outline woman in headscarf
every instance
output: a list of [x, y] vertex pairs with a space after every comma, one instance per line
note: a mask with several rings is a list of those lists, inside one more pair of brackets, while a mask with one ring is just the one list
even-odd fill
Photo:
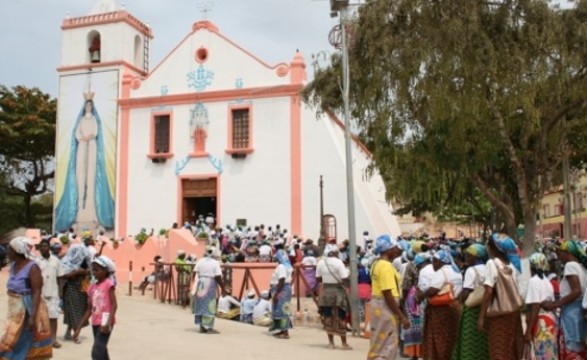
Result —
[[401, 255], [406, 257], [407, 262], [403, 271], [401, 289], [402, 287], [402, 306], [403, 310], [407, 315], [411, 325], [408, 329], [400, 328], [401, 348], [401, 352], [402, 356], [414, 359], [419, 359], [422, 355], [422, 351], [424, 308], [423, 304], [419, 304], [416, 300], [416, 295], [418, 287], [419, 270], [414, 261], [415, 259], [413, 249], [411, 248]]
[[8, 295], [8, 313], [5, 325], [5, 332], [0, 341], [0, 359], [51, 359], [53, 342], [47, 308], [45, 302], [41, 299], [43, 282], [40, 268], [30, 259], [30, 240], [24, 237], [17, 237], [10, 241], [7, 251], [7, 255], [10, 262], [9, 278], [7, 283]]
[[89, 324], [81, 322], [87, 309], [87, 291], [89, 288], [89, 253], [85, 244], [77, 244], [70, 247], [62, 260], [62, 265], [64, 274], [62, 278], [64, 279], [63, 292], [63, 302], [64, 322], [67, 326], [66, 332], [64, 336], [65, 340], [73, 340], [78, 343], [80, 340], [74, 340], [72, 335], [72, 331], [79, 327], [83, 327]]
[[371, 326], [372, 331], [368, 356], [368, 360], [395, 360], [398, 352], [399, 333], [398, 324], [401, 323], [402, 327], [407, 328], [411, 325], [409, 320], [402, 311], [399, 304], [401, 293], [401, 280], [397, 271], [392, 264], [393, 259], [401, 255], [401, 249], [396, 241], [388, 235], [381, 235], [376, 240], [374, 253], [380, 257], [373, 264], [371, 268], [372, 284], [372, 296], [370, 312]]
[[199, 326], [200, 333], [209, 334], [218, 334], [219, 332], [214, 329], [214, 322], [216, 314], [217, 304], [216, 293], [219, 285], [224, 295], [226, 292], [222, 277], [222, 272], [220, 264], [217, 260], [213, 258], [215, 248], [211, 246], [207, 246], [205, 252], [204, 257], [197, 261], [194, 271], [197, 275], [196, 291], [193, 304], [193, 313], [195, 316], [195, 324]]
[[273, 302], [272, 323], [268, 331], [277, 338], [284, 339], [289, 339], [289, 331], [292, 327], [291, 318], [291, 307], [292, 289], [291, 285], [293, 269], [285, 250], [278, 250], [275, 255], [278, 264], [271, 277], [271, 291]]
[[[433, 256], [432, 263], [435, 272], [426, 291], [417, 293], [416, 298], [418, 302], [428, 299], [440, 294], [441, 290], [451, 291], [453, 300], [443, 305], [436, 305], [431, 303], [430, 300], [426, 311], [424, 323], [423, 357], [426, 359], [439, 360], [450, 359], [457, 337], [460, 315], [460, 306], [457, 299], [462, 290], [463, 282], [459, 269], [454, 262], [449, 250], [438, 250], [438, 252]], [[446, 289], [450, 286], [450, 290]]]
[[318, 301], [319, 313], [321, 317], [324, 329], [327, 334], [329, 343], [327, 348], [331, 349], [335, 349], [334, 336], [341, 336], [342, 350], [349, 350], [351, 349], [346, 340], [347, 325], [346, 320], [347, 316], [350, 312], [350, 308], [344, 283], [348, 283], [349, 274], [342, 260], [338, 258], [339, 248], [335, 246], [326, 248], [325, 256], [318, 262], [316, 270], [316, 277], [318, 282], [322, 284], [322, 290]]
[[[478, 331], [477, 326], [480, 310], [480, 304], [473, 307], [468, 307], [464, 305], [460, 321], [458, 339], [453, 352], [452, 360], [480, 360], [489, 359], [486, 333]], [[477, 287], [482, 286], [485, 280], [486, 270], [487, 252], [485, 246], [476, 243], [467, 247], [464, 252], [464, 261], [467, 268], [465, 272], [463, 284], [463, 290], [460, 296], [460, 301], [464, 304], [469, 296]]]
[[[521, 263], [518, 248], [514, 241], [507, 234], [492, 234], [487, 243], [488, 253], [491, 259], [486, 263], [485, 293], [481, 307], [477, 328], [481, 331], [486, 331], [487, 335], [490, 359], [511, 360], [519, 360], [523, 354], [523, 336], [520, 309], [521, 301], [517, 286], [517, 278], [521, 270]], [[497, 306], [504, 303], [502, 300], [509, 300], [510, 309], [498, 309]]]
[[316, 255], [313, 248], [307, 247], [304, 251], [304, 255], [301, 264], [303, 269], [302, 273], [306, 283], [305, 295], [308, 297], [313, 296], [316, 292], [319, 285], [316, 280], [316, 268], [317, 262]]
[[558, 359], [558, 354], [557, 337], [558, 333], [557, 318], [555, 313], [551, 311], [546, 311], [540, 308], [543, 301], [555, 301], [554, 289], [547, 277], [549, 267], [547, 259], [544, 254], [539, 252], [533, 254], [530, 258], [530, 264], [532, 275], [528, 285], [528, 290], [526, 296], [526, 305], [530, 309], [526, 317], [527, 325], [524, 337], [527, 343], [532, 343], [534, 354], [536, 360], [545, 360]]
[[557, 250], [557, 255], [559, 259], [564, 266], [563, 277], [560, 283], [560, 299], [556, 301], [547, 301], [542, 304], [545, 310], [553, 310], [559, 307], [561, 308], [560, 318], [559, 347], [559, 359], [564, 360], [570, 360], [587, 359], [587, 349], [585, 345], [585, 339], [587, 339], [587, 321], [584, 316], [581, 303], [587, 286], [587, 256], [581, 247], [577, 242], [568, 240], [562, 243]]

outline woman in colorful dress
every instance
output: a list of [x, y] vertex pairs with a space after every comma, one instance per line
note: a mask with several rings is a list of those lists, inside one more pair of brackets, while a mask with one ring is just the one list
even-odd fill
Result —
[[289, 331], [292, 327], [291, 318], [291, 307], [292, 289], [291, 285], [293, 269], [285, 250], [278, 250], [275, 255], [278, 264], [271, 277], [271, 294], [273, 300], [272, 323], [268, 331], [275, 337], [281, 339], [289, 339]]
[[214, 251], [214, 247], [208, 246], [207, 247], [203, 258], [197, 261], [194, 271], [197, 275], [196, 293], [194, 298], [193, 311], [195, 324], [199, 326], [200, 333], [207, 334], [218, 334], [219, 332], [214, 329], [214, 322], [216, 314], [217, 303], [216, 294], [219, 285], [224, 295], [225, 291], [220, 264], [217, 260], [213, 258]]
[[545, 310], [553, 310], [559, 307], [561, 308], [560, 319], [559, 344], [559, 360], [582, 360], [587, 359], [587, 349], [585, 345], [585, 339], [587, 339], [587, 321], [584, 316], [581, 303], [587, 286], [587, 256], [579, 244], [574, 241], [564, 241], [557, 250], [557, 255], [562, 264], [564, 264], [563, 278], [560, 284], [560, 299], [556, 301], [547, 301], [542, 304]]
[[83, 244], [75, 244], [69, 248], [66, 254], [62, 260], [62, 264], [64, 275], [61, 277], [65, 280], [63, 287], [63, 302], [64, 322], [67, 326], [64, 338], [66, 340], [73, 340], [79, 344], [79, 340], [74, 340], [71, 332], [77, 328], [88, 326], [88, 322], [82, 324], [81, 322], [87, 309], [87, 291], [89, 288], [90, 282], [89, 278], [90, 254], [87, 247]]
[[443, 288], [447, 284], [451, 286], [453, 300], [446, 304], [438, 305], [432, 304], [430, 300], [426, 310], [424, 325], [423, 350], [423, 358], [434, 360], [449, 360], [451, 356], [457, 338], [460, 316], [460, 305], [457, 299], [462, 290], [463, 282], [459, 269], [454, 262], [449, 250], [443, 250], [438, 251], [433, 257], [432, 264], [435, 272], [426, 291], [417, 293], [416, 298], [419, 303], [438, 295]]
[[422, 351], [424, 307], [416, 301], [416, 297], [419, 271], [414, 261], [413, 250], [409, 249], [406, 256], [407, 263], [403, 272], [401, 288], [402, 288], [402, 307], [410, 322], [410, 326], [408, 329], [400, 328], [401, 350], [402, 356], [413, 359], [419, 359], [422, 355]]
[[401, 280], [397, 271], [391, 262], [397, 257], [401, 255], [401, 249], [396, 241], [388, 235], [381, 235], [376, 240], [374, 253], [380, 257], [373, 264], [371, 268], [372, 288], [372, 295], [370, 311], [371, 329], [370, 347], [368, 355], [368, 360], [395, 360], [398, 352], [399, 333], [398, 324], [405, 328], [409, 328], [410, 322], [399, 306], [400, 296], [400, 286]]
[[42, 298], [42, 292], [43, 280], [40, 268], [31, 259], [30, 248], [31, 244], [30, 240], [24, 237], [17, 237], [10, 241], [7, 251], [7, 255], [10, 262], [9, 278], [7, 283], [8, 295], [8, 313], [5, 324], [5, 332], [0, 341], [0, 359], [52, 359], [52, 340], [51, 329], [46, 305]]
[[341, 348], [346, 351], [351, 349], [347, 342], [346, 336], [347, 326], [346, 318], [350, 311], [350, 305], [347, 297], [346, 288], [344, 284], [348, 282], [349, 273], [342, 260], [338, 257], [340, 249], [335, 246], [325, 248], [325, 257], [318, 262], [316, 270], [316, 277], [318, 282], [322, 284], [322, 290], [318, 300], [319, 313], [321, 317], [324, 329], [327, 334], [329, 343], [327, 348], [335, 350], [334, 336], [340, 336], [341, 340]]
[[465, 259], [464, 260], [467, 267], [464, 278], [463, 289], [459, 299], [463, 304], [463, 308], [459, 328], [458, 339], [453, 352], [452, 360], [488, 360], [489, 356], [487, 344], [487, 338], [485, 333], [478, 331], [477, 326], [480, 310], [480, 304], [469, 307], [464, 304], [469, 296], [477, 287], [482, 286], [485, 280], [486, 270], [487, 252], [485, 246], [477, 243], [467, 246], [464, 252]]
[[546, 301], [555, 301], [554, 290], [546, 275], [549, 267], [548, 262], [544, 254], [540, 253], [534, 253], [530, 258], [530, 265], [532, 273], [532, 277], [529, 282], [526, 298], [526, 304], [529, 309], [526, 319], [527, 325], [524, 338], [527, 343], [532, 343], [535, 357], [536, 360], [545, 360], [558, 359], [558, 352], [557, 339], [558, 333], [557, 318], [554, 312], [541, 309], [541, 304]]
[[[488, 253], [491, 258], [486, 264], [485, 292], [477, 325], [478, 331], [486, 331], [487, 335], [490, 359], [511, 360], [518, 360], [522, 358], [523, 352], [523, 336], [520, 309], [521, 301], [517, 288], [517, 277], [521, 270], [521, 262], [517, 245], [509, 236], [501, 234], [492, 234], [489, 239], [487, 245]], [[499, 314], [492, 312], [488, 314], [489, 305], [498, 304], [494, 301], [500, 297], [505, 300], [509, 299], [510, 304], [515, 304], [510, 309]], [[500, 289], [507, 289], [502, 293]]]

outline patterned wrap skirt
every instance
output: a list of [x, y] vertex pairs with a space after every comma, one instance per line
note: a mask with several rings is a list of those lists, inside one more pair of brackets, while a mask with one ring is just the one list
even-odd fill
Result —
[[[63, 291], [63, 301], [64, 323], [65, 324], [74, 329], [78, 327], [87, 309], [88, 301], [87, 293], [82, 290], [82, 284], [85, 280], [82, 278], [78, 278], [74, 279], [70, 279], [66, 280]], [[86, 323], [82, 326], [86, 326], [90, 323]]]
[[274, 303], [274, 307], [272, 313], [272, 322], [268, 331], [272, 334], [278, 334], [287, 331], [293, 327], [291, 320], [291, 307], [292, 289], [291, 284], [285, 283], [278, 294], [275, 293], [275, 286], [272, 287], [271, 292]]
[[460, 304], [455, 300], [451, 305], [445, 306], [433, 306], [429, 305], [426, 309], [424, 327], [423, 352], [423, 358], [430, 360], [450, 360], [451, 358], [453, 349], [455, 345], [459, 329], [460, 313]]
[[498, 316], [485, 317], [486, 327], [490, 359], [509, 360], [517, 360], [521, 359], [523, 355], [524, 345], [521, 318], [521, 312], [517, 311], [512, 313]]
[[396, 315], [391, 311], [383, 298], [373, 297], [370, 303], [370, 327], [371, 331], [370, 346], [368, 354], [368, 360], [395, 360], [397, 356], [399, 348], [399, 322]]
[[538, 315], [537, 321], [532, 331], [533, 340], [532, 341], [532, 345], [534, 350], [535, 360], [545, 360], [558, 359], [558, 347], [557, 343], [558, 337], [558, 324], [556, 315], [550, 311], [546, 311], [541, 309]]
[[217, 307], [216, 295], [217, 289], [217, 282], [215, 278], [203, 277], [199, 277], [197, 284], [196, 293], [194, 297], [193, 312], [195, 316], [195, 324], [200, 326], [206, 330], [212, 330], [214, 327], [214, 323]]
[[469, 308], [464, 305], [461, 317], [457, 342], [454, 348], [452, 356], [452, 360], [489, 360], [489, 353], [486, 333], [477, 330], [477, 324], [480, 313], [480, 306]]
[[318, 301], [319, 311], [324, 329], [329, 335], [346, 336], [347, 326], [346, 318], [350, 311], [350, 307], [345, 288], [339, 284], [323, 284], [323, 291]]
[[585, 345], [585, 340], [587, 337], [587, 321], [583, 314], [583, 310], [580, 297], [580, 299], [570, 304], [568, 304], [561, 309], [560, 322], [559, 348], [560, 360], [583, 360], [587, 359], [587, 348]]
[[8, 298], [8, 313], [5, 325], [5, 331], [0, 340], [0, 359], [24, 359], [31, 360], [52, 358], [52, 347], [53, 341], [51, 333], [48, 311], [46, 305], [42, 299], [40, 303], [35, 322], [35, 329], [34, 333], [29, 330], [27, 324], [29, 319], [29, 315], [32, 311], [33, 304], [31, 295], [20, 295], [9, 293]]

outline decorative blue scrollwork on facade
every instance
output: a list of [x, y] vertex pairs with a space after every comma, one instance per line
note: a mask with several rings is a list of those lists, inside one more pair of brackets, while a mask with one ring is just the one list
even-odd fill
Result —
[[244, 82], [242, 78], [237, 78], [235, 81], [235, 86], [238, 90], [239, 89], [243, 88], [244, 84]]
[[166, 96], [169, 92], [168, 85], [162, 85], [160, 91], [160, 93], [162, 96]]
[[189, 157], [191, 156], [185, 156], [184, 158], [176, 162], [175, 170], [175, 174], [177, 177], [189, 162], [191, 158]]
[[212, 155], [209, 155], [208, 158], [213, 167], [217, 170], [219, 174], [222, 174], [223, 170], [223, 163], [221, 159], [217, 158]]
[[196, 90], [197, 91], [202, 91], [206, 89], [211, 84], [214, 77], [214, 72], [210, 70], [206, 70], [203, 65], [199, 65], [197, 69], [193, 71], [187, 72], [187, 77], [188, 87]]

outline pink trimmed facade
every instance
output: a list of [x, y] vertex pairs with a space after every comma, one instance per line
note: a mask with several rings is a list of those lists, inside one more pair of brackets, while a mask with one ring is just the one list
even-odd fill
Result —
[[[116, 123], [115, 202], [115, 224], [112, 235], [119, 238], [138, 233], [141, 228], [160, 230], [212, 212], [221, 226], [243, 222], [251, 226], [280, 224], [288, 233], [316, 239], [319, 235], [319, 177], [324, 177], [324, 210], [336, 217], [338, 238], [347, 238], [344, 129], [333, 114], [317, 120], [315, 110], [302, 103], [299, 94], [307, 80], [306, 64], [301, 52], [296, 52], [291, 61], [270, 66], [229, 39], [210, 21], [195, 22], [187, 36], [152, 70], [148, 69], [148, 56], [139, 61], [136, 51], [125, 53], [124, 39], [149, 41], [154, 37], [151, 29], [125, 11], [64, 20], [63, 27], [63, 61], [58, 70], [61, 76], [93, 76], [97, 70], [119, 70], [119, 84], [110, 97], [117, 99]], [[353, 145], [357, 237], [360, 242], [362, 232], [400, 234], [399, 226], [385, 197], [384, 181], [376, 174], [367, 179], [364, 172], [370, 161], [370, 154], [357, 139]], [[70, 53], [86, 49], [88, 33], [98, 31], [102, 37], [102, 62], [88, 64], [86, 55]], [[159, 153], [155, 147], [155, 116], [169, 115], [169, 151]], [[247, 131], [248, 146], [232, 148], [233, 137]], [[233, 118], [233, 110], [247, 110], [248, 125], [244, 127]], [[115, 44], [118, 37], [123, 44]]]

